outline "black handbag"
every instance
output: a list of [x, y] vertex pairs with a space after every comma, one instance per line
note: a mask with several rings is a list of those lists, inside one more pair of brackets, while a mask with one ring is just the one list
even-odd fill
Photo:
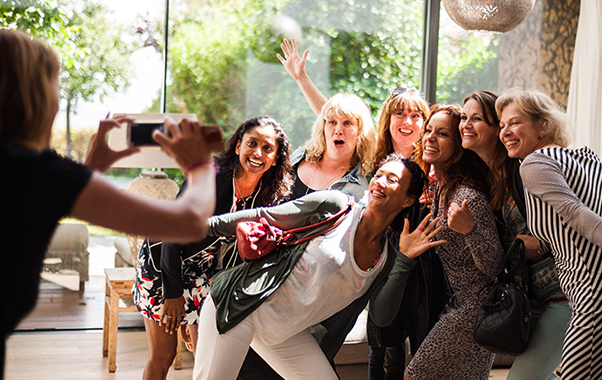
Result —
[[[528, 273], [524, 253], [524, 242], [520, 239], [515, 239], [508, 251], [502, 269], [493, 282], [485, 286], [481, 291], [488, 291], [487, 295], [482, 302], [478, 312], [473, 333], [475, 341], [493, 353], [507, 355], [518, 355], [526, 350], [532, 327], [532, 322], [530, 306], [528, 298]], [[517, 282], [515, 277], [520, 271], [520, 281]]]

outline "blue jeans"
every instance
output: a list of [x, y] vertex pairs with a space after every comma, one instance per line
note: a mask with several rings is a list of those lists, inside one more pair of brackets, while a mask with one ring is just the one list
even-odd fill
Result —
[[561, 356], [564, 337], [572, 312], [567, 303], [549, 305], [544, 309], [542, 313], [533, 313], [534, 327], [527, 349], [524, 353], [517, 357], [513, 364], [507, 377], [507, 380], [556, 380], [555, 370], [561, 362]]

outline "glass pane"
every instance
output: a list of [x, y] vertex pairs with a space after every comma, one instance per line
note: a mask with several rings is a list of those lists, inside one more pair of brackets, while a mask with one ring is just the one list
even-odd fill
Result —
[[316, 85], [327, 97], [338, 92], [352, 92], [364, 98], [371, 106], [376, 119], [377, 111], [393, 89], [399, 86], [418, 87], [419, 81], [424, 6], [419, 2], [406, 0], [352, 1], [313, 0], [267, 1], [260, 2], [244, 0], [212, 2], [191, 0], [179, 2], [170, 15], [171, 35], [169, 59], [169, 83], [168, 112], [194, 112], [206, 123], [221, 125], [230, 132], [246, 119], [263, 114], [272, 115], [283, 124], [289, 133], [293, 147], [300, 146], [307, 139], [315, 117], [296, 85], [277, 58], [283, 38], [295, 38], [302, 54], [305, 49], [310, 49], [306, 70]]
[[533, 9], [525, 21], [516, 28], [504, 34], [497, 34], [489, 32], [469, 32], [456, 25], [449, 17], [442, 2], [439, 42], [437, 92], [437, 102], [446, 103], [461, 103], [464, 96], [475, 90], [491, 90], [501, 92], [512, 87], [537, 88], [547, 93], [561, 105], [566, 106], [579, 12], [579, 1], [536, 1]]

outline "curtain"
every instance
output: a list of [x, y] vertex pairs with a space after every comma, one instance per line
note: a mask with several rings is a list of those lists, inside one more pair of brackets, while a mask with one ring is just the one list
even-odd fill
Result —
[[579, 24], [578, 25], [567, 108], [567, 112], [573, 123], [573, 135], [571, 147], [577, 148], [587, 145], [599, 155], [602, 155], [602, 55], [601, 51], [602, 43], [602, 2], [598, 0], [581, 0]]

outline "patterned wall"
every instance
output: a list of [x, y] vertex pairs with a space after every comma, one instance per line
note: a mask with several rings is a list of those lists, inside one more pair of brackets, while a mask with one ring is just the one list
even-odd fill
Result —
[[503, 35], [500, 40], [499, 59], [499, 91], [514, 87], [531, 88], [540, 89], [548, 94], [557, 102], [565, 108], [567, 104], [571, 71], [580, 7], [580, 0], [536, 0], [533, 10], [525, 22], [515, 29]]

